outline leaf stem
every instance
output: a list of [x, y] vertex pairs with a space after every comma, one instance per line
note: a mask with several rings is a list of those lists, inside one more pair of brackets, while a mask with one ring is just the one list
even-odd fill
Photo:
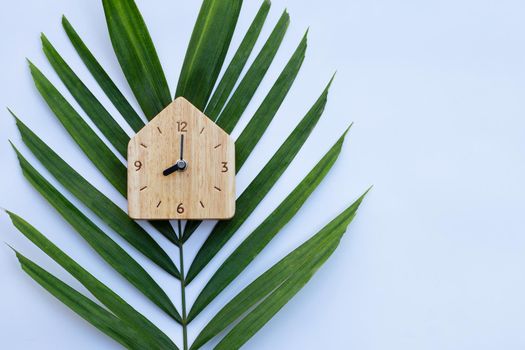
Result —
[[183, 349], [188, 350], [187, 324], [186, 298], [185, 288], [186, 286], [184, 267], [184, 254], [182, 236], [182, 229], [181, 220], [178, 220], [177, 223], [178, 225], [179, 241], [177, 245], [179, 249], [180, 263], [180, 271], [181, 293], [182, 315], [183, 344]]

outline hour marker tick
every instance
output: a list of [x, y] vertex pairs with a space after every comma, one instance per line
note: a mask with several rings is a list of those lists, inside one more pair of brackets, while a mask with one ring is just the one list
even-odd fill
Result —
[[215, 186], [214, 187], [215, 189], [220, 192], [221, 191], [223, 191], [221, 189]]
[[147, 146], [145, 144], [141, 143], [140, 145], [145, 148], [147, 148]]
[[220, 145], [222, 144], [219, 144], [214, 147], [216, 149], [222, 146]]
[[162, 132], [160, 128], [161, 127], [157, 127], [158, 132], [161, 134], [162, 134]]
[[159, 201], [158, 205], [157, 203], [157, 208], [161, 205], [162, 201]]
[[140, 191], [142, 191], [146, 189], [147, 187], [148, 186], [143, 186], [145, 187], [140, 188]]
[[206, 208], [205, 207], [202, 201], [200, 201], [200, 204], [202, 208]]
[[200, 132], [200, 134], [202, 134], [205, 128], [203, 127]]

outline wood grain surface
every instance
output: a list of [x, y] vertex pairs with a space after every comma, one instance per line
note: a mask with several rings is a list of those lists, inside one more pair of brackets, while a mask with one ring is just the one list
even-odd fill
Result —
[[[130, 140], [128, 147], [128, 207], [130, 217], [134, 219], [231, 219], [235, 212], [235, 146], [231, 137], [184, 98], [179, 97], [152, 120]], [[167, 176], [162, 173], [180, 160], [181, 140], [183, 149], [183, 158], [187, 165], [185, 171], [178, 170]]]

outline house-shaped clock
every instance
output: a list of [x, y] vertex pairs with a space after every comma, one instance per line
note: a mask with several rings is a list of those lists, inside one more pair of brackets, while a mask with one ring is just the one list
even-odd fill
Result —
[[134, 219], [231, 219], [235, 212], [235, 146], [230, 136], [194, 106], [184, 98], [179, 97], [153, 119], [130, 140], [128, 147], [128, 194], [129, 216]]

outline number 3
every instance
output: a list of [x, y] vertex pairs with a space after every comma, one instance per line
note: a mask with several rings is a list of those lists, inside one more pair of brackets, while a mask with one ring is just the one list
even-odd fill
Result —
[[222, 162], [222, 173], [228, 172], [229, 169], [227, 165], [229, 163], [225, 162]]

